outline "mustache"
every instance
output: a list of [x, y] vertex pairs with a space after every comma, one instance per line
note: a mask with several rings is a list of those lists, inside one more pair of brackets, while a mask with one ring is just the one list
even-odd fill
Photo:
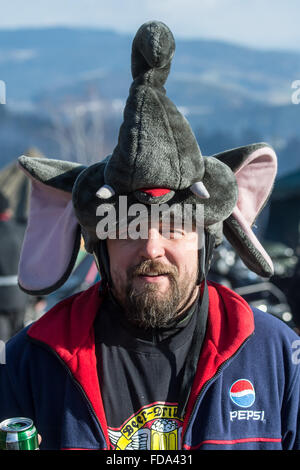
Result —
[[158, 261], [152, 260], [146, 260], [138, 265], [133, 267], [128, 270], [128, 277], [132, 279], [134, 277], [142, 275], [168, 275], [174, 277], [178, 276], [178, 271], [176, 267], [171, 265], [166, 265]]

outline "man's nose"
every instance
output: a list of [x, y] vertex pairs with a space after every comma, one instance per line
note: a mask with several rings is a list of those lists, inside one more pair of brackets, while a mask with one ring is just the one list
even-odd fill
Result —
[[159, 232], [159, 230], [152, 228], [148, 230], [148, 237], [145, 239], [140, 239], [140, 248], [139, 253], [142, 258], [147, 259], [153, 259], [165, 256], [164, 242], [163, 238]]

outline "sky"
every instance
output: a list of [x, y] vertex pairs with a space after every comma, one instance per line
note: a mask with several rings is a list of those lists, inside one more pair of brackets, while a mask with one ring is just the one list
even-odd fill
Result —
[[170, 28], [176, 37], [185, 38], [203, 38], [223, 40], [256, 48], [271, 49], [287, 49], [300, 51], [300, 0], [294, 0], [119, 0], [0, 0], [0, 28], [41, 27], [57, 26], [102, 28], [134, 34], [140, 25], [149, 20], [159, 20], [165, 22]]

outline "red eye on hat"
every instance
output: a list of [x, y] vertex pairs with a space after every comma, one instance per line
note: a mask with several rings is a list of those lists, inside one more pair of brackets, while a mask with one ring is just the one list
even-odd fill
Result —
[[146, 188], [142, 188], [139, 190], [153, 197], [159, 197], [164, 195], [170, 192], [170, 189], [164, 188], [150, 188], [144, 189]]

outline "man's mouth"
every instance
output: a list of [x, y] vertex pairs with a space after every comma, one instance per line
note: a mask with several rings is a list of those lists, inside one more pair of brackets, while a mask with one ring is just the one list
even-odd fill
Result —
[[128, 277], [136, 281], [140, 280], [141, 283], [148, 283], [161, 282], [165, 284], [167, 281], [171, 282], [177, 275], [176, 269], [171, 266], [165, 266], [161, 263], [155, 262], [149, 260], [142, 263], [134, 268], [128, 272]]
[[151, 276], [149, 277], [162, 276], [167, 275], [167, 273], [146, 273], [139, 275], [142, 276]]
[[144, 280], [149, 282], [158, 281], [168, 276], [168, 273], [157, 273], [149, 272], [151, 273], [146, 273], [138, 275], [138, 277]]

